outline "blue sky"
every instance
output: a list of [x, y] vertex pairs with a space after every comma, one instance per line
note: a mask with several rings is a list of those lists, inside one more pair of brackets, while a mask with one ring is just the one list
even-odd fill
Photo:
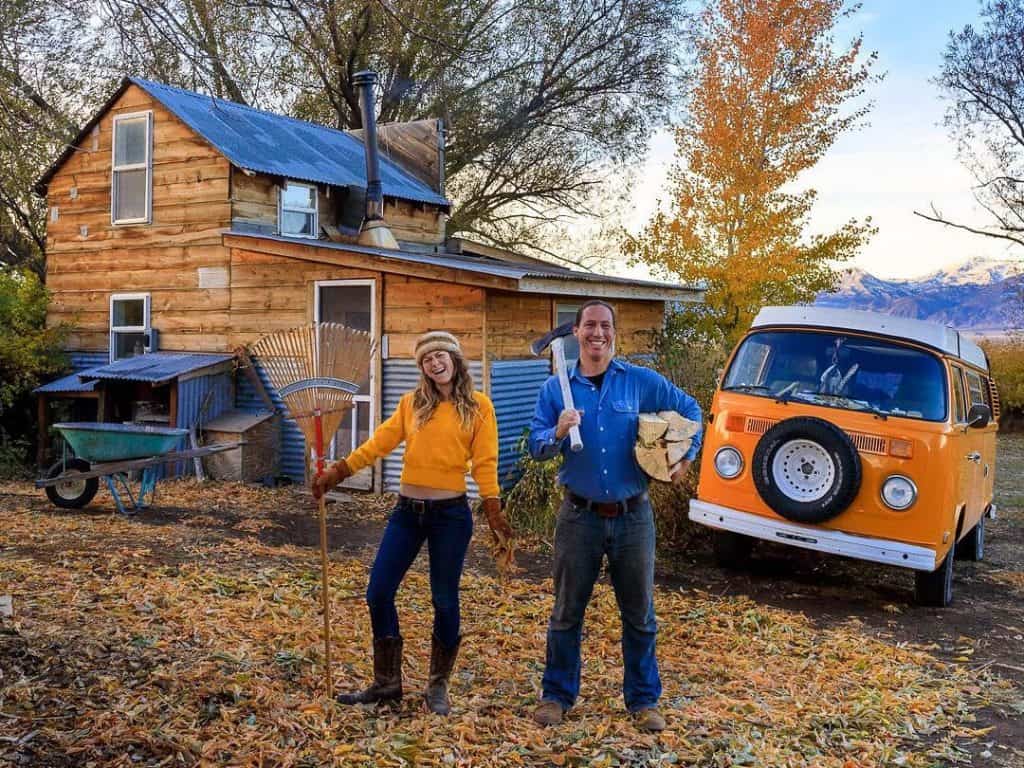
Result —
[[[878, 51], [878, 70], [887, 73], [883, 81], [872, 86], [869, 95], [875, 105], [862, 129], [841, 137], [820, 164], [806, 174], [799, 186], [816, 188], [820, 195], [811, 220], [814, 231], [829, 231], [849, 219], [871, 216], [879, 231], [853, 263], [881, 277], [914, 277], [975, 256], [1022, 258], [1024, 254], [997, 241], [952, 230], [913, 216], [914, 209], [927, 211], [932, 203], [948, 216], [971, 222], [984, 221], [970, 193], [972, 177], [961, 167], [942, 121], [944, 106], [937, 89], [930, 81], [938, 72], [949, 31], [978, 21], [977, 0], [866, 0], [860, 11], [837, 30], [837, 43], [844, 43], [862, 31], [866, 50]], [[645, 169], [646, 182], [633, 194], [638, 213], [629, 226], [637, 226], [649, 216], [658, 198], [666, 195], [663, 183], [674, 149], [670, 133], [661, 131], [654, 139]]]

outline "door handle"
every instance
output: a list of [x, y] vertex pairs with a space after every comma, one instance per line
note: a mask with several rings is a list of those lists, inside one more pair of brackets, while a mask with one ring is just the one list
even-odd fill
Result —
[[981, 458], [981, 454], [976, 451], [967, 454], [965, 458], [969, 461], [980, 464]]

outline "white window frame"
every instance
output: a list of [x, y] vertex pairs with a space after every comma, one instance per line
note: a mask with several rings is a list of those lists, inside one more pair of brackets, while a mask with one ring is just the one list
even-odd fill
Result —
[[[111, 171], [111, 225], [149, 224], [152, 220], [152, 159], [153, 119], [152, 110], [114, 116], [111, 155], [112, 162]], [[141, 170], [146, 169], [146, 214], [143, 218], [123, 219], [117, 219], [116, 174], [121, 171]], [[116, 162], [117, 131], [118, 122], [146, 117], [145, 162], [118, 166]]]
[[[151, 295], [147, 293], [116, 293], [111, 295], [109, 305], [109, 348], [108, 359], [112, 364], [116, 359], [116, 342], [115, 334], [120, 333], [142, 333], [149, 334], [151, 330]], [[116, 301], [131, 301], [133, 300], [143, 300], [144, 304], [143, 314], [144, 326], [114, 326], [114, 306]]]
[[[317, 185], [313, 183], [286, 180], [284, 186], [279, 189], [278, 200], [278, 233], [284, 236], [308, 239], [319, 239], [319, 215], [318, 211], [319, 201], [319, 190]], [[286, 211], [313, 215], [311, 234], [307, 235], [295, 233], [288, 233], [283, 230], [283, 215]], [[313, 191], [312, 197], [314, 204], [312, 208], [284, 207], [285, 192], [288, 186], [304, 187]]]
[[[314, 282], [314, 318], [321, 323], [321, 288], [339, 286], [369, 286], [371, 291], [370, 303], [371, 313], [371, 339], [379, 339], [378, 316], [377, 306], [378, 288], [376, 279], [335, 279]], [[372, 435], [378, 425], [377, 373], [375, 360], [371, 360], [369, 375], [369, 394], [352, 395], [352, 401], [356, 403], [368, 402], [369, 420], [367, 430]], [[353, 417], [353, 426], [350, 446], [338, 446], [336, 436], [332, 436], [331, 441], [326, 450], [328, 458], [332, 460], [346, 456], [358, 446], [359, 423], [358, 418], [358, 408], [353, 407], [352, 411]], [[351, 487], [370, 488], [375, 480], [376, 467], [371, 465], [372, 473], [367, 476], [367, 482], [349, 481]]]
[[[579, 300], [577, 301], [556, 301], [554, 305], [554, 323], [553, 327], [559, 326], [558, 317], [561, 312], [570, 312], [575, 315], [585, 301]], [[569, 366], [578, 359], [578, 344], [574, 336], [571, 342], [577, 346], [577, 357], [573, 357], [568, 354], [566, 356]], [[552, 360], [552, 369], [555, 363]]]

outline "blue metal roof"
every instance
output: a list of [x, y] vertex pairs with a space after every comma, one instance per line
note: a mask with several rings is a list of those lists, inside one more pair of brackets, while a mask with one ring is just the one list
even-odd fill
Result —
[[90, 392], [95, 391], [96, 383], [96, 379], [85, 383], [79, 377], [80, 374], [89, 374], [94, 368], [73, 373], [45, 384], [34, 389], [32, 393], [39, 394], [69, 393]]
[[[128, 80], [143, 89], [209, 142], [235, 165], [241, 168], [288, 178], [345, 187], [352, 186], [366, 189], [364, 143], [349, 133], [289, 117], [266, 112], [236, 103], [131, 76]], [[379, 161], [384, 195], [392, 197], [450, 207], [449, 201], [382, 154]]]
[[139, 381], [157, 384], [163, 383], [189, 373], [222, 363], [232, 359], [233, 354], [218, 354], [155, 352], [123, 359], [110, 364], [79, 373], [83, 379], [123, 380]]

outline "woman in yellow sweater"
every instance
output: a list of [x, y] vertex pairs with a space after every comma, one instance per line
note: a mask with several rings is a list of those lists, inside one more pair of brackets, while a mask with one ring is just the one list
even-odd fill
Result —
[[483, 497], [482, 508], [493, 531], [509, 539], [513, 533], [502, 511], [497, 476], [498, 446], [497, 425], [493, 405], [486, 395], [476, 392], [456, 336], [435, 330], [418, 338], [415, 353], [421, 376], [417, 388], [403, 396], [396, 411], [360, 447], [313, 480], [312, 491], [317, 498], [343, 480], [388, 454], [404, 440], [406, 446], [398, 502], [393, 510], [377, 552], [366, 594], [373, 632], [374, 682], [362, 692], [339, 695], [339, 703], [352, 704], [396, 700], [402, 697], [402, 640], [395, 603], [396, 591], [424, 542], [428, 542], [430, 581], [434, 614], [430, 668], [425, 700], [430, 710], [441, 715], [449, 713], [448, 683], [460, 645], [459, 583], [472, 530], [472, 518], [466, 495], [465, 474], [470, 469]]

